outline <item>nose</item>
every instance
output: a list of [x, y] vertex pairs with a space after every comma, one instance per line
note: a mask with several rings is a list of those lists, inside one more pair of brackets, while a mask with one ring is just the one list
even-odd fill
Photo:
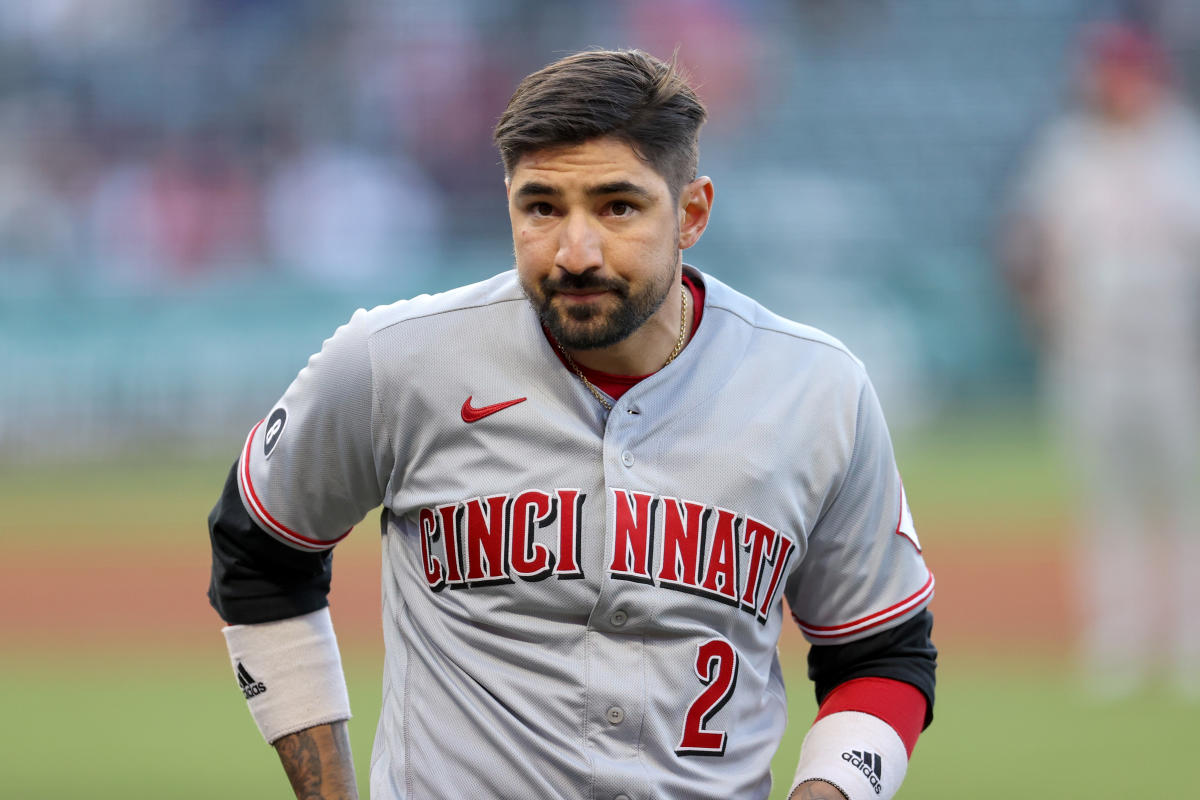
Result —
[[586, 215], [577, 213], [567, 215], [560, 227], [558, 247], [555, 258], [556, 266], [568, 272], [580, 274], [592, 269], [599, 269], [603, 264], [602, 244], [600, 234], [594, 227]]

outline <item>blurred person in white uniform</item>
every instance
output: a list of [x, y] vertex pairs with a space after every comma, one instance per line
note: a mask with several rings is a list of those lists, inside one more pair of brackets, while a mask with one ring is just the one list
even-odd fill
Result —
[[1052, 123], [1033, 152], [1014, 198], [1006, 245], [1008, 273], [1034, 326], [1044, 359], [1044, 382], [1080, 491], [1079, 535], [1073, 561], [1078, 568], [1082, 636], [1080, 654], [1089, 687], [1102, 696], [1117, 697], [1133, 692], [1161, 671], [1189, 697], [1200, 700], [1200, 534], [1197, 511], [1200, 418], [1200, 122], [1171, 88], [1164, 56], [1150, 36], [1129, 26], [1107, 23], [1085, 32], [1078, 102]]

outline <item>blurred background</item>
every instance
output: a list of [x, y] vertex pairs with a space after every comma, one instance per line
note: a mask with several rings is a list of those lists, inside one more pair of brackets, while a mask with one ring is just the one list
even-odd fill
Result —
[[[203, 520], [244, 437], [322, 341], [356, 309], [484, 278], [511, 266], [511, 244], [491, 129], [521, 76], [585, 46], [640, 47], [665, 58], [676, 48], [711, 112], [701, 140], [701, 170], [716, 182], [715, 219], [687, 260], [785, 315], [831, 331], [867, 363], [892, 426], [901, 468], [937, 584], [944, 680], [938, 720], [919, 745], [903, 797], [1006, 797], [1032, 779], [1064, 796], [1117, 797], [1164, 772], [1160, 795], [1186, 796], [1167, 775], [1200, 733], [1173, 693], [1155, 686], [1108, 702], [1073, 692], [1075, 479], [1040, 408], [1039, 344], [1007, 255], [1012, 207], [1036, 141], [1078, 94], [1082, 33], [1101, 20], [1132, 22], [1153, 37], [1177, 100], [1191, 104], [1200, 89], [1200, 5], [1192, 0], [613, 0], [603, 3], [503, 0], [45, 0], [0, 3], [0, 514], [0, 699], [18, 724], [0, 736], [17, 797], [287, 796], [273, 753], [258, 740], [228, 671], [216, 616], [206, 605], [207, 549]], [[364, 774], [378, 698], [378, 556], [369, 521], [340, 549], [334, 618], [342, 611], [358, 719], [354, 745]], [[789, 643], [795, 720], [776, 781], [786, 783], [812, 706], [799, 639]]]

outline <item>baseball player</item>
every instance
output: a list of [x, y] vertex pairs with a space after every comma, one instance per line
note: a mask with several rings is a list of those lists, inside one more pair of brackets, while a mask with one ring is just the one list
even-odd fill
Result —
[[327, 602], [331, 550], [369, 510], [381, 504], [385, 677], [369, 782], [373, 798], [767, 798], [771, 763], [786, 724], [785, 691], [776, 649], [786, 606], [811, 644], [809, 667], [821, 709], [801, 749], [791, 797], [812, 800], [891, 798], [902, 782], [916, 738], [932, 717], [936, 652], [930, 640], [933, 579], [922, 558], [879, 404], [861, 364], [835, 338], [782, 318], [681, 260], [709, 223], [713, 181], [696, 175], [698, 133], [706, 110], [675, 68], [638, 51], [589, 51], [564, 58], [523, 80], [494, 132], [504, 165], [517, 268], [480, 283], [357, 313], [323, 345], [248, 438], [209, 521], [214, 556], [210, 599], [221, 616], [235, 674], [264, 738], [275, 744], [298, 797], [356, 797], [345, 721], [351, 716]]
[[1078, 652], [1084, 687], [1100, 699], [1115, 699], [1139, 690], [1161, 670], [1184, 696], [1200, 701], [1200, 496], [1197, 479], [1200, 457], [1200, 118], [1171, 85], [1163, 46], [1146, 32], [1125, 24], [1102, 23], [1086, 28], [1081, 39], [1075, 101], [1054, 118], [1030, 153], [1010, 202], [1007, 243], [1008, 273], [1031, 319], [1042, 359], [1042, 385], [1062, 451], [1077, 483], [1077, 534], [1072, 553], [1081, 626]]

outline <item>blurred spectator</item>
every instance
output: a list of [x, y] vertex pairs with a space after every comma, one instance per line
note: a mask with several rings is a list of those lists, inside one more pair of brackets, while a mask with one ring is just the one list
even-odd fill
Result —
[[92, 155], [74, 132], [69, 108], [58, 98], [44, 96], [24, 105], [12, 103], [0, 104], [0, 194], [0, 269], [14, 263], [25, 268], [48, 269], [54, 275], [70, 274], [82, 251], [81, 232], [71, 208], [86, 194], [93, 166]]
[[760, 57], [764, 42], [743, 20], [748, 11], [744, 4], [722, 0], [662, 0], [652, 3], [625, 0], [623, 10], [626, 16], [631, 41], [650, 52], [665, 56], [678, 47], [678, 58], [692, 74], [700, 95], [711, 112], [710, 132], [734, 133], [748, 122], [748, 111], [755, 106], [760, 83], [770, 76], [755, 69], [755, 59]]
[[236, 155], [236, 150], [215, 136], [175, 137], [132, 159], [119, 159], [105, 166], [92, 191], [89, 216], [93, 255], [108, 277], [123, 283], [154, 286], [169, 282], [191, 282], [217, 271], [240, 270], [258, 261], [261, 238], [257, 191], [253, 177]]
[[1200, 441], [1200, 122], [1171, 88], [1162, 51], [1148, 35], [1125, 25], [1104, 24], [1086, 32], [1080, 75], [1080, 103], [1052, 124], [1034, 154], [1017, 193], [1006, 247], [1011, 277], [1036, 329], [1058, 425], [1082, 491], [1078, 560], [1084, 625], [1081, 656], [1093, 689], [1108, 696], [1134, 690], [1162, 665], [1191, 697], [1200, 700], [1200, 532], [1197, 528], [1197, 452]]
[[188, 140], [173, 142], [152, 163], [146, 187], [148, 191], [143, 211], [150, 216], [151, 245], [157, 261], [173, 276], [184, 277], [228, 265], [242, 266], [254, 250], [258, 236], [257, 199], [251, 176], [238, 162], [235, 148], [223, 147], [219, 140], [195, 137]]
[[410, 276], [429, 267], [430, 256], [436, 251], [441, 221], [441, 194], [416, 167], [399, 157], [388, 163], [363, 151], [325, 144], [304, 146], [272, 176], [266, 189], [267, 240], [273, 259], [295, 273], [333, 286], [368, 281], [404, 270]]

